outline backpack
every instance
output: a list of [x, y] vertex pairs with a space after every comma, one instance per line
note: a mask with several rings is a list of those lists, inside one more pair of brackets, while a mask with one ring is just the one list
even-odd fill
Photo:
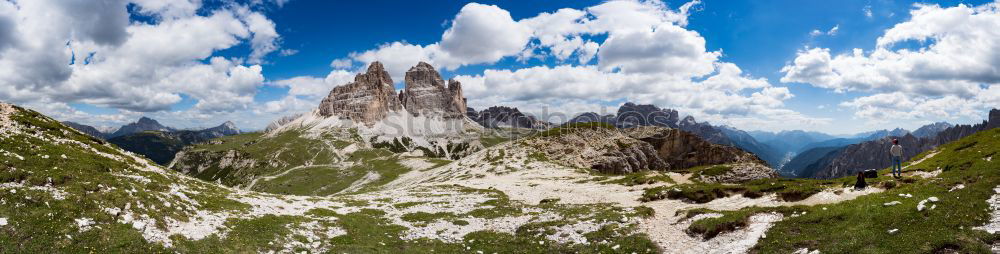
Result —
[[877, 178], [878, 176], [877, 170], [873, 169], [869, 169], [862, 172], [865, 178]]

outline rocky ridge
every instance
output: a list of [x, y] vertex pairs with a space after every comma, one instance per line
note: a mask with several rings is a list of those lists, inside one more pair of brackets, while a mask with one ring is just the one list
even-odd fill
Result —
[[912, 132], [913, 135], [922, 138], [931, 137], [935, 136], [939, 133], [953, 126], [946, 122], [938, 122], [926, 125], [925, 125]]
[[533, 116], [525, 114], [515, 107], [498, 106], [494, 106], [478, 112], [471, 108], [468, 109], [467, 115], [474, 121], [487, 128], [493, 128], [508, 127], [515, 128], [538, 129], [548, 128], [552, 124], [537, 119]]
[[526, 144], [543, 152], [546, 157], [555, 159], [565, 165], [580, 168], [586, 168], [609, 174], [624, 174], [650, 170], [665, 170], [670, 166], [656, 155], [656, 150], [652, 145], [627, 136], [619, 130], [613, 127], [591, 126], [593, 127], [563, 128], [550, 130], [551, 135], [544, 135], [526, 140]]
[[715, 165], [726, 164], [733, 168], [723, 175], [713, 176], [703, 176], [702, 181], [707, 182], [738, 182], [756, 179], [778, 177], [776, 171], [766, 166], [765, 162], [753, 154], [734, 147], [710, 143], [693, 134], [677, 129], [668, 129], [660, 127], [638, 127], [625, 130], [626, 135], [652, 145], [656, 150], [656, 154], [668, 164], [668, 168], [675, 170], [707, 165]]
[[654, 126], [676, 128], [694, 134], [711, 143], [723, 145], [734, 146], [757, 155], [770, 165], [774, 166], [779, 164], [782, 156], [766, 145], [756, 141], [752, 136], [745, 132], [724, 126], [714, 126], [706, 122], [698, 122], [692, 115], [681, 118], [676, 110], [660, 108], [654, 105], [646, 105], [627, 102], [620, 107], [615, 114], [602, 115], [592, 112], [583, 113], [569, 120], [566, 124], [592, 122], [606, 123], [621, 128], [628, 128], [642, 126]]
[[525, 140], [525, 144], [539, 150], [546, 156], [572, 167], [592, 169], [603, 173], [616, 174], [624, 174], [650, 170], [665, 171], [685, 169], [698, 166], [725, 164], [735, 165], [732, 171], [719, 177], [703, 180], [710, 182], [736, 182], [754, 179], [776, 177], [775, 171], [767, 167], [765, 163], [754, 155], [733, 147], [710, 143], [693, 134], [677, 129], [650, 126], [622, 129], [615, 128], [609, 125], [579, 125], [575, 127], [562, 127], [544, 132], [541, 136]]

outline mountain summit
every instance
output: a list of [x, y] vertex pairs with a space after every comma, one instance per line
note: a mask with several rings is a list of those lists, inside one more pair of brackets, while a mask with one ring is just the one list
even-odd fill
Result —
[[202, 135], [212, 136], [212, 138], [215, 138], [223, 136], [237, 135], [243, 132], [231, 121], [226, 121], [226, 122], [218, 126], [206, 129], [199, 131], [201, 133], [205, 133]]
[[458, 81], [453, 80], [449, 80], [446, 86], [439, 73], [430, 64], [420, 61], [417, 65], [409, 69], [405, 75], [405, 88], [399, 96], [399, 100], [406, 110], [415, 116], [423, 115], [430, 116], [439, 116], [447, 118], [460, 118], [465, 116], [467, 108], [465, 98], [463, 97], [461, 85]]
[[401, 106], [396, 96], [392, 80], [380, 62], [372, 62], [365, 73], [356, 75], [353, 82], [334, 88], [327, 97], [322, 100], [317, 113], [324, 117], [339, 116], [370, 125], [386, 117], [389, 112], [401, 110]]
[[153, 119], [146, 117], [141, 117], [137, 122], [131, 123], [123, 126], [115, 132], [108, 136], [110, 138], [126, 135], [139, 132], [148, 131], [175, 131], [176, 129], [162, 125], [157, 121]]
[[421, 62], [406, 72], [404, 89], [397, 97], [391, 77], [380, 62], [372, 62], [365, 73], [358, 74], [353, 82], [334, 88], [327, 97], [323, 99], [319, 107], [319, 115], [325, 117], [339, 116], [370, 126], [387, 117], [390, 113], [404, 109], [414, 116], [422, 116], [455, 119], [464, 117], [466, 113], [466, 104], [460, 83], [449, 79], [447, 86], [440, 75], [429, 63]]

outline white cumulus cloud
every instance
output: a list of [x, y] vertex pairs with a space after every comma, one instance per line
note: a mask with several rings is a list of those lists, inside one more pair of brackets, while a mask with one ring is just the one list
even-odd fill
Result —
[[984, 111], [991, 107], [997, 107], [996, 92], [1000, 87], [1000, 69], [995, 68], [1000, 61], [1000, 10], [996, 2], [978, 6], [961, 5], [945, 8], [936, 5], [916, 5], [910, 13], [912, 17], [888, 29], [876, 40], [874, 49], [869, 52], [856, 48], [851, 53], [835, 54], [824, 48], [813, 48], [800, 51], [794, 61], [783, 68], [782, 82], [797, 82], [841, 92], [854, 91], [874, 94], [843, 102], [841, 106], [855, 109], [857, 117], [874, 120], [895, 119], [914, 119], [936, 117], [954, 118], [959, 117], [982, 118]]

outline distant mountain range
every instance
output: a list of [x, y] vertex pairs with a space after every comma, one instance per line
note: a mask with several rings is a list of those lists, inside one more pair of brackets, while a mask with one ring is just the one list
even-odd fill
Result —
[[848, 146], [870, 141], [874, 141], [891, 137], [903, 137], [910, 135], [920, 138], [932, 137], [953, 125], [945, 122], [938, 122], [923, 126], [913, 132], [900, 128], [890, 130], [886, 129], [860, 133], [851, 136], [847, 138], [836, 138], [808, 144], [800, 148], [792, 159], [779, 170], [784, 177], [813, 177], [813, 174], [820, 171], [834, 161], [833, 157], [838, 156]]
[[127, 151], [143, 155], [157, 163], [163, 165], [168, 164], [183, 147], [188, 145], [205, 142], [212, 139], [220, 137], [240, 134], [243, 132], [233, 123], [228, 121], [218, 126], [201, 130], [179, 130], [175, 128], [164, 126], [152, 118], [142, 117], [137, 121], [123, 126], [111, 133], [87, 125], [71, 122], [64, 122], [67, 126], [98, 138], [105, 139]]
[[771, 132], [757, 131], [747, 132], [760, 142], [771, 145], [773, 147], [782, 147], [783, 152], [798, 152], [803, 147], [809, 144], [835, 139], [835, 137], [824, 133], [804, 131], [800, 130], [793, 130], [789, 131]]
[[905, 160], [943, 144], [951, 142], [984, 130], [1000, 127], [1000, 110], [994, 109], [989, 112], [988, 118], [980, 124], [972, 125], [953, 125], [941, 122], [925, 125], [912, 132], [900, 129], [889, 131], [885, 130], [872, 132], [866, 138], [836, 139], [808, 146], [806, 150], [782, 168], [781, 172], [789, 172], [794, 177], [835, 178], [851, 175], [866, 169], [882, 169], [890, 166], [890, 157], [888, 151], [893, 138], [897, 139], [904, 148], [903, 156]]
[[945, 122], [938, 122], [923, 126], [912, 132], [914, 136], [923, 138], [932, 137], [945, 130], [953, 126], [952, 124]]

